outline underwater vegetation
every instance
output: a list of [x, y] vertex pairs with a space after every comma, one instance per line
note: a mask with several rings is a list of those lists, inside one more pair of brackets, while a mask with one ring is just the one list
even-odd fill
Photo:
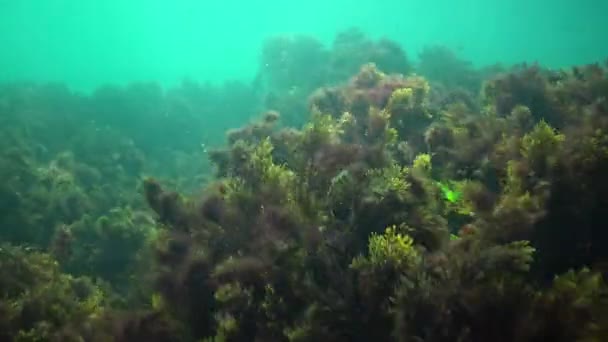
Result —
[[[479, 113], [461, 101], [441, 108], [433, 105], [429, 83], [422, 77], [385, 74], [372, 64], [366, 64], [348, 82], [319, 90], [311, 97], [312, 117], [301, 129], [278, 127], [278, 113], [268, 112], [257, 121], [228, 135], [228, 146], [211, 152], [210, 159], [217, 164], [217, 180], [198, 201], [167, 192], [155, 180], [147, 180], [147, 199], [169, 231], [168, 244], [160, 252], [169, 274], [161, 275], [160, 292], [170, 311], [197, 329], [188, 331], [196, 339], [287, 341], [357, 341], [380, 340], [425, 341], [550, 341], [599, 340], [605, 335], [606, 293], [603, 242], [602, 181], [598, 172], [605, 164], [606, 71], [597, 65], [583, 67], [592, 77], [582, 79], [576, 71], [562, 72], [560, 85], [543, 76], [546, 97], [566, 91], [572, 81], [600, 96], [582, 103], [577, 99], [558, 108], [570, 121], [559, 129], [533, 114], [524, 96], [508, 114], [502, 114], [490, 91], [497, 83], [538, 69], [500, 74], [485, 83]], [[182, 294], [196, 291], [198, 299], [185, 301]], [[187, 278], [174, 278], [176, 268]], [[191, 283], [194, 271], [199, 275], [198, 282]]]
[[352, 28], [338, 33], [330, 46], [325, 46], [314, 37], [301, 35], [293, 36], [278, 36], [268, 39], [262, 48], [262, 54], [255, 84], [263, 96], [265, 108], [280, 111], [285, 124], [298, 127], [305, 123], [308, 111], [308, 96], [319, 87], [343, 83], [356, 74], [362, 65], [372, 62], [385, 72], [406, 74], [412, 71], [413, 65], [403, 49], [395, 42], [385, 38], [373, 40], [357, 28]]
[[[387, 40], [373, 41], [355, 29], [339, 34], [330, 49], [308, 36], [271, 38], [262, 49], [260, 74], [253, 85], [229, 84], [220, 88], [187, 82], [172, 90], [141, 84], [122, 88], [104, 87], [88, 96], [76, 94], [61, 86], [7, 85], [0, 88], [0, 173], [4, 180], [0, 188], [0, 341], [464, 341], [605, 341], [608, 334], [608, 232], [605, 228], [608, 186], [603, 170], [608, 169], [608, 66], [597, 64], [553, 71], [536, 64], [478, 69], [441, 46], [423, 50], [417, 64], [409, 61], [401, 47]], [[235, 125], [230, 130], [213, 122], [229, 113]]]

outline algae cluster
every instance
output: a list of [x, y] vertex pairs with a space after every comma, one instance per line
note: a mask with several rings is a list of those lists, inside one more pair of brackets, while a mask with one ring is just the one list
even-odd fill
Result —
[[[353, 29], [339, 35], [329, 49], [311, 37], [276, 37], [263, 46], [259, 74], [253, 85], [230, 83], [220, 88], [188, 82], [168, 91], [149, 83], [120, 88], [105, 87], [88, 96], [75, 93], [60, 85], [7, 85], [0, 87], [0, 176], [0, 341], [604, 341], [608, 335], [607, 232], [608, 106], [608, 66], [597, 64], [552, 71], [540, 65], [476, 68], [441, 46], [425, 49], [415, 64], [398, 45], [388, 40], [375, 41]], [[228, 116], [238, 127], [225, 131], [214, 118]], [[246, 122], [256, 112], [258, 119]]]

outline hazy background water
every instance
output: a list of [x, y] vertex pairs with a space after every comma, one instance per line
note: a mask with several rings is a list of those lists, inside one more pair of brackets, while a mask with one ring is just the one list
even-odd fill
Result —
[[608, 0], [554, 0], [550, 1], [510, 0], [436, 0], [420, 1], [392, 0], [224, 1], [184, 0], [103, 0], [0, 0], [0, 81], [60, 81], [78, 89], [87, 90], [105, 83], [126, 83], [131, 81], [154, 80], [166, 85], [174, 84], [185, 77], [216, 82], [228, 79], [251, 80], [256, 70], [261, 46], [264, 39], [275, 34], [290, 33], [311, 34], [329, 44], [338, 31], [356, 26], [372, 37], [386, 36], [401, 43], [412, 58], [426, 44], [444, 44], [457, 50], [461, 55], [477, 64], [501, 62], [539, 61], [548, 66], [556, 67], [602, 60], [608, 55], [607, 32]]

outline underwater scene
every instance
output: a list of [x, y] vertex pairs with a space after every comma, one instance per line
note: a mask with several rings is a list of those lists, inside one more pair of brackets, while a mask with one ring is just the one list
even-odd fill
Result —
[[593, 0], [565, 1], [371, 1], [150, 1], [0, 0], [0, 342], [24, 341], [263, 342], [604, 342], [608, 339], [608, 2]]

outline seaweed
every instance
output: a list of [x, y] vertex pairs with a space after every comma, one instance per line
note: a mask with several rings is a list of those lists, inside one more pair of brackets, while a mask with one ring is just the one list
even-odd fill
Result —
[[[372, 40], [356, 29], [339, 34], [329, 48], [310, 36], [272, 37], [263, 46], [258, 77], [251, 87], [234, 81], [219, 87], [188, 81], [168, 90], [153, 83], [101, 88], [89, 95], [78, 94], [61, 85], [17, 85], [0, 87], [0, 163], [0, 243], [0, 340], [181, 341], [600, 341], [606, 336], [607, 316], [606, 191], [604, 172], [608, 167], [608, 73], [598, 64], [552, 71], [537, 65], [500, 70], [477, 68], [443, 47], [424, 49], [419, 65], [411, 65], [401, 47], [387, 39]], [[229, 117], [224, 125], [218, 115]]]

